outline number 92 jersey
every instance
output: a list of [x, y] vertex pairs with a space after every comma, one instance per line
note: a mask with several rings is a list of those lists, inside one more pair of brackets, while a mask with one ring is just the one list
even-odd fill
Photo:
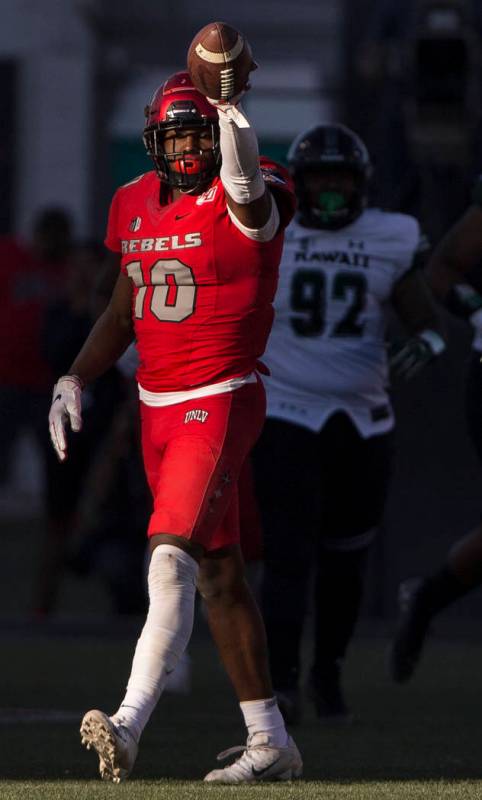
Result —
[[361, 434], [367, 436], [388, 430], [393, 426], [393, 416], [387, 395], [388, 370], [384, 337], [386, 322], [385, 310], [395, 284], [412, 265], [416, 253], [420, 247], [420, 232], [418, 222], [410, 216], [368, 208], [353, 224], [335, 231], [305, 228], [295, 219], [287, 230], [280, 270], [280, 281], [275, 303], [275, 319], [265, 358], [272, 375], [266, 382], [268, 397], [268, 415], [296, 422], [313, 430], [320, 430], [327, 418], [337, 410], [343, 410], [350, 415]]
[[121, 269], [133, 281], [133, 318], [139, 361], [137, 380], [143, 389], [154, 392], [181, 391], [247, 375], [255, 369], [257, 361], [264, 351], [273, 318], [273, 302], [283, 241], [283, 228], [291, 219], [294, 208], [294, 197], [290, 178], [283, 169], [262, 160], [264, 177], [277, 199], [282, 223], [276, 236], [270, 242], [257, 242], [244, 235], [233, 223], [228, 215], [223, 185], [217, 176], [202, 195], [185, 194], [172, 203], [154, 171], [144, 174], [119, 189], [112, 200], [105, 243], [111, 250], [121, 253]]

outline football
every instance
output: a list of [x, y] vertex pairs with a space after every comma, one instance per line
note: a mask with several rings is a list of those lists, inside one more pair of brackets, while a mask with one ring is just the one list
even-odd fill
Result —
[[187, 65], [194, 86], [204, 95], [214, 100], [226, 102], [243, 91], [248, 82], [249, 73], [258, 67], [253, 60], [250, 46], [244, 36], [226, 23], [217, 21], [204, 26], [194, 37], [188, 50]]

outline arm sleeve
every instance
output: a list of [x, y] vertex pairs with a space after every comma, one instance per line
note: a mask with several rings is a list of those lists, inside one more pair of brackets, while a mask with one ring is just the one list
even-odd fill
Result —
[[223, 110], [218, 106], [220, 137], [220, 147], [222, 158], [222, 164], [220, 172], [221, 180], [226, 191], [234, 201], [240, 204], [247, 204], [261, 197], [266, 190], [260, 170], [258, 144], [256, 134], [249, 122], [241, 106], [226, 106]]

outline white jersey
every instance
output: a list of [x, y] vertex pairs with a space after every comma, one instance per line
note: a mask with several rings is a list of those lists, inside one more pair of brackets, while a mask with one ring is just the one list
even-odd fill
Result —
[[350, 225], [335, 231], [306, 228], [295, 219], [287, 229], [280, 269], [280, 281], [275, 303], [275, 319], [264, 360], [272, 373], [266, 380], [269, 416], [294, 422], [318, 432], [334, 412], [343, 410], [350, 416], [363, 437], [389, 431], [393, 426], [393, 411], [387, 394], [388, 372], [385, 338], [386, 308], [395, 284], [411, 267], [420, 243], [420, 228], [414, 217], [373, 208], [365, 210], [359, 218]]

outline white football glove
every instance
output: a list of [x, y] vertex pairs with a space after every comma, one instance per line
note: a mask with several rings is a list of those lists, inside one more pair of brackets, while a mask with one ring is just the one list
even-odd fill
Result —
[[75, 432], [80, 431], [82, 426], [81, 409], [81, 396], [83, 385], [79, 377], [75, 375], [61, 376], [54, 387], [51, 407], [49, 414], [49, 430], [53, 446], [60, 461], [63, 462], [67, 457], [66, 422], [70, 423], [70, 428]]

